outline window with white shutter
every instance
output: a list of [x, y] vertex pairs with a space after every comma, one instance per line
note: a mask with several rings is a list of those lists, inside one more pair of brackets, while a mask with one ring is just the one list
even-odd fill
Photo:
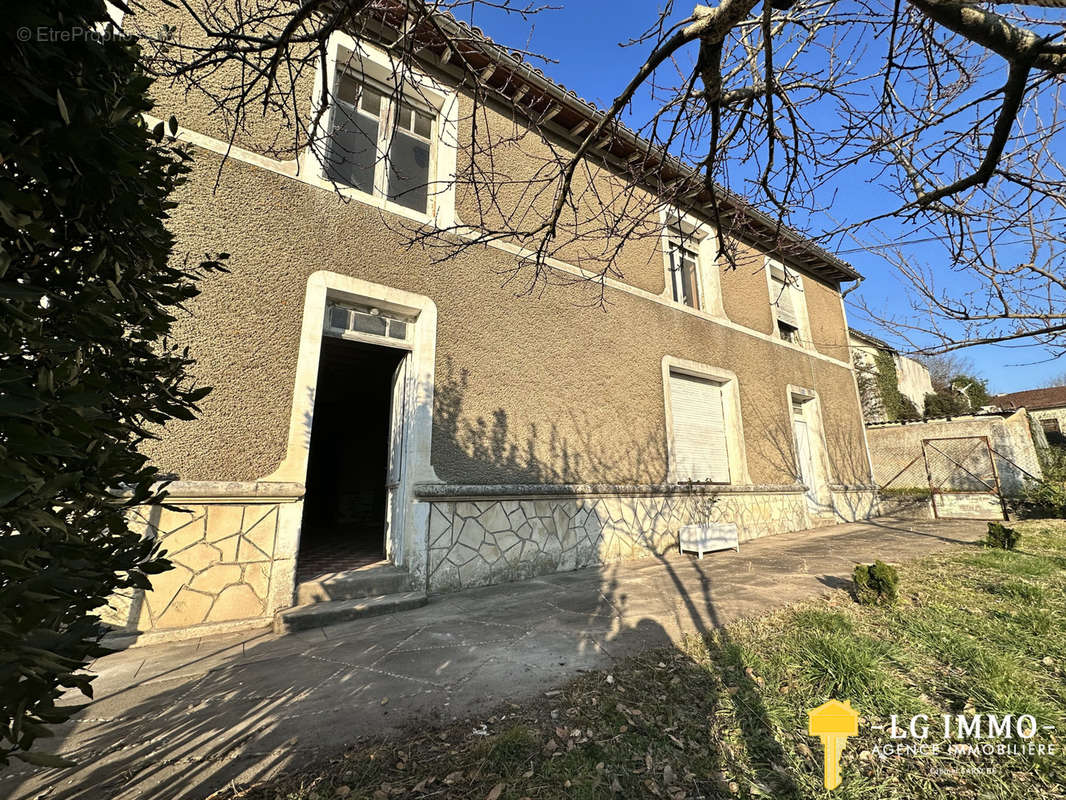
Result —
[[721, 483], [729, 483], [730, 477], [722, 383], [682, 373], [670, 372], [669, 379], [673, 446], [674, 474], [677, 481], [691, 481]]
[[798, 342], [800, 338], [801, 325], [801, 304], [805, 301], [798, 284], [798, 278], [794, 275], [789, 275], [781, 265], [770, 264], [770, 299], [775, 311], [776, 323], [779, 337], [787, 341]]

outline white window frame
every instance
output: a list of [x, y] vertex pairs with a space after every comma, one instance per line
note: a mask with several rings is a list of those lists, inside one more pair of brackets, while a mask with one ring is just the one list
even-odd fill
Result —
[[[662, 228], [661, 239], [665, 279], [664, 297], [671, 303], [679, 307], [701, 311], [714, 317], [725, 319], [720, 274], [717, 264], [717, 241], [712, 227], [693, 216], [673, 209], [659, 211]], [[673, 248], [680, 244], [696, 256], [695, 270], [697, 291], [699, 295], [697, 306], [690, 306], [680, 300], [674, 299], [676, 274], [672, 262]]]
[[687, 479], [678, 474], [674, 433], [670, 379], [671, 373], [682, 374], [715, 382], [721, 385], [721, 391], [726, 432], [727, 461], [729, 466], [730, 480], [728, 484], [707, 484], [711, 486], [736, 486], [751, 485], [751, 479], [748, 470], [738, 380], [734, 371], [668, 355], [663, 357], [661, 364], [668, 459], [668, 482], [675, 484]]
[[[810, 324], [803, 276], [785, 263], [765, 256], [764, 263], [772, 321], [772, 335], [780, 341], [806, 349], [811, 345]], [[777, 299], [779, 293], [772, 274], [774, 268], [780, 269], [786, 277], [785, 291], [790, 292], [797, 321], [797, 341], [790, 342], [780, 336]]]
[[[327, 308], [324, 317], [323, 335], [353, 341], [406, 350], [413, 350], [413, 337], [417, 316], [413, 316], [409, 313], [395, 310], [379, 303], [365, 304], [346, 302], [330, 295], [327, 300]], [[405, 334], [403, 338], [355, 330], [347, 327], [341, 328], [335, 327], [332, 323], [331, 315], [334, 307], [341, 307], [351, 311], [366, 313], [386, 319], [388, 325], [392, 325], [394, 321], [403, 323], [405, 327]]]
[[[387, 159], [379, 158], [375, 168], [375, 191], [371, 193], [336, 183], [329, 178], [325, 168], [328, 138], [332, 129], [332, 108], [323, 113], [318, 139], [305, 149], [300, 166], [315, 184], [334, 190], [342, 196], [419, 222], [445, 228], [454, 226], [457, 222], [455, 208], [455, 190], [457, 162], [459, 98], [456, 90], [419, 71], [405, 67], [407, 103], [434, 114], [427, 193], [427, 212], [423, 213], [387, 198]], [[386, 52], [375, 46], [338, 31], [329, 38], [323, 76], [323, 64], [317, 66], [311, 118], [318, 114], [324, 102], [323, 83], [336, 93], [338, 70], [346, 70], [357, 80], [385, 87], [388, 102], [396, 94], [392, 79], [398, 67]], [[391, 136], [393, 126], [391, 122], [379, 124], [379, 142], [383, 135]]]

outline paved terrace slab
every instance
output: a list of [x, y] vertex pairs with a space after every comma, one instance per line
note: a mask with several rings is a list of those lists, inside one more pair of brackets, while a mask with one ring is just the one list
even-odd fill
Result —
[[260, 631], [165, 645], [134, 647], [94, 663], [96, 700], [41, 747], [74, 760], [80, 766], [64, 770], [32, 769], [16, 761], [0, 778], [0, 798], [203, 798], [230, 782], [249, 783], [336, 752], [360, 736], [392, 734], [412, 725], [438, 724], [485, 712], [502, 702], [531, 698], [585, 670], [600, 669], [639, 649], [677, 642], [685, 633], [700, 633], [734, 620], [845, 586], [856, 562], [899, 561], [937, 550], [970, 546], [984, 536], [984, 522], [879, 520], [764, 538], [742, 544], [739, 552], [641, 559], [437, 597], [422, 609], [282, 636]]

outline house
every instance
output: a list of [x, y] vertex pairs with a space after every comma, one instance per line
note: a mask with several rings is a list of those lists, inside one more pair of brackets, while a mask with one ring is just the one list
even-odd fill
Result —
[[1022, 408], [1026, 409], [1032, 418], [1040, 424], [1049, 444], [1062, 446], [1066, 445], [1066, 386], [1057, 386], [1003, 394], [993, 397], [993, 403], [1004, 411], [1011, 411]]
[[[407, 247], [410, 226], [449, 228], [479, 219], [475, 199], [449, 179], [471, 155], [454, 132], [471, 97], [455, 80], [442, 48], [424, 47], [417, 74], [418, 102], [404, 105], [388, 81], [388, 53], [339, 31], [331, 39], [329, 76], [338, 99], [326, 118], [342, 143], [353, 118], [379, 139], [402, 134], [410, 161], [403, 175], [352, 142], [322, 168], [309, 151], [289, 162], [272, 156], [269, 135], [240, 134], [231, 144], [214, 109], [175, 88], [158, 85], [158, 115], [176, 114], [196, 164], [171, 220], [180, 252], [231, 252], [231, 274], [208, 280], [173, 330], [196, 357], [196, 381], [213, 387], [197, 420], [172, 424], [145, 451], [176, 480], [168, 489], [178, 510], [147, 508], [138, 523], [159, 538], [176, 568], [154, 578], [152, 591], [118, 600], [109, 619], [119, 629], [157, 637], [191, 636], [251, 625], [299, 626], [308, 607], [320, 621], [425, 602], [426, 595], [669, 552], [685, 523], [734, 525], [740, 540], [866, 517], [876, 504], [840, 286], [859, 277], [852, 267], [791, 232], [787, 252], [766, 249], [779, 233], [774, 222], [735, 202], [748, 220], [736, 270], [717, 262], [710, 210], [697, 200], [646, 221], [657, 233], [625, 243], [617, 272], [591, 285], [578, 257], [549, 260], [557, 279], [527, 297], [501, 279], [525, 252], [513, 242], [493, 241], [440, 264], [427, 248]], [[471, 29], [468, 44], [489, 67], [495, 99], [478, 118], [523, 143], [494, 153], [509, 175], [532, 179], [543, 143], [508, 112], [508, 104], [532, 97], [549, 109], [554, 147], [571, 147], [601, 112]], [[591, 173], [606, 179], [646, 143], [622, 130], [596, 154]], [[306, 76], [306, 96], [319, 97], [322, 76]], [[606, 311], [580, 293], [603, 290]], [[345, 66], [356, 49], [362, 51], [361, 72]]]
[[[889, 422], [914, 416], [920, 417], [924, 414], [926, 395], [934, 393], [928, 369], [917, 360], [904, 356], [883, 340], [853, 328], [849, 328], [849, 342], [853, 364], [856, 370], [863, 402], [864, 416], [867, 422]], [[907, 407], [909, 402], [913, 409]]]

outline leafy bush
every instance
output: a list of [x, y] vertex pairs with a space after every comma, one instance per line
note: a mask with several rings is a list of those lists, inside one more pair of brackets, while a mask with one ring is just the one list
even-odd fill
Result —
[[1028, 481], [1020, 495], [1011, 498], [1011, 506], [1014, 514], [1018, 517], [1028, 519], [1061, 519], [1066, 518], [1066, 488], [1060, 483], [1041, 481]]
[[987, 391], [984, 380], [970, 375], [958, 374], [951, 378], [945, 385], [936, 387], [936, 392], [925, 396], [925, 416], [930, 418], [934, 417], [955, 416], [979, 412], [982, 407], [991, 404], [991, 398]]
[[1038, 448], [1042, 477], [1039, 479], [1028, 479], [1020, 494], [1010, 498], [1011, 510], [1016, 516], [1023, 518], [1051, 518], [1062, 519], [1066, 518], [1066, 449], [1058, 447]]
[[872, 565], [857, 565], [853, 573], [853, 579], [855, 587], [855, 598], [861, 605], [890, 605], [895, 603], [898, 597], [898, 587], [899, 579], [897, 569], [877, 559]]
[[142, 115], [152, 109], [146, 95], [151, 82], [139, 65], [136, 43], [121, 37], [38, 37], [19, 42], [17, 32], [91, 30], [109, 21], [103, 0], [45, 0], [12, 5], [0, 41], [0, 71], [5, 75], [4, 110], [0, 122], [0, 655], [0, 765], [13, 756], [32, 763], [54, 763], [55, 759], [27, 751], [54, 724], [69, 718], [73, 707], [56, 708], [55, 700], [72, 686], [91, 698], [90, 676], [80, 672], [90, 659], [107, 651], [98, 644], [104, 629], [95, 613], [116, 590], [149, 588], [149, 576], [169, 567], [155, 543], [129, 530], [126, 513], [135, 505], [162, 501], [158, 472], [137, 449], [150, 429], [174, 418], [191, 419], [207, 389], [192, 387], [185, 374], [191, 358], [167, 340], [176, 310], [198, 293], [195, 283], [204, 271], [222, 268], [217, 258], [190, 270], [170, 262], [173, 238], [165, 227], [173, 190], [184, 181], [189, 155], [162, 145], [163, 125], [149, 131]]
[[1020, 534], [1014, 529], [997, 522], [989, 522], [985, 545], [989, 547], [1000, 549], [1011, 550], [1015, 548], [1020, 538]]
[[970, 413], [970, 408], [965, 398], [959, 394], [949, 390], [925, 395], [925, 414], [926, 418], [949, 417]]

